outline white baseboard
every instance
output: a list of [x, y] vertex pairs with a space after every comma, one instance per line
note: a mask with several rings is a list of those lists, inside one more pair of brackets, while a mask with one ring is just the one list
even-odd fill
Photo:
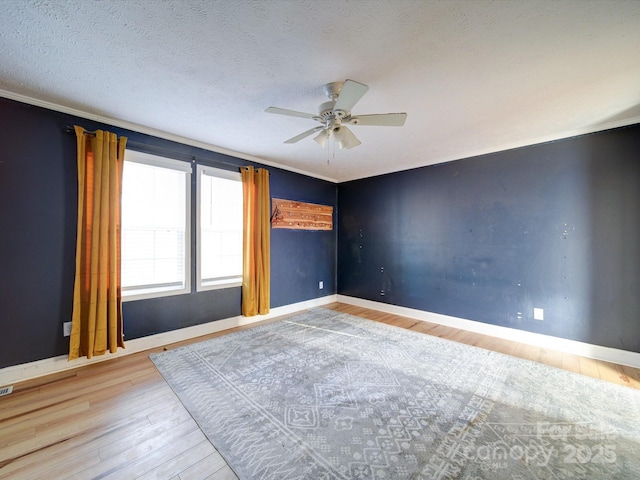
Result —
[[124, 349], [118, 349], [117, 353], [102, 355], [89, 360], [85, 357], [69, 361], [67, 355], [59, 356], [4, 368], [0, 370], [0, 386], [11, 384], [100, 362], [127, 355], [221, 331], [270, 319], [315, 307], [337, 302], [337, 294], [323, 297], [271, 309], [269, 314], [250, 317], [239, 316], [213, 321], [208, 323], [157, 334], [127, 341]]
[[518, 342], [614, 363], [640, 368], [640, 354], [632, 352], [534, 333], [440, 314], [341, 295], [330, 295], [324, 297], [275, 308], [266, 315], [251, 317], [238, 316], [127, 341], [125, 349], [119, 349], [116, 353], [95, 357], [90, 360], [82, 358], [69, 362], [66, 355], [36, 361], [0, 369], [0, 386], [7, 385], [100, 362], [181, 341], [240, 326], [247, 325], [312, 308], [338, 302], [359, 306], [423, 321], [434, 323]]
[[414, 309], [346, 296], [338, 294], [337, 301], [339, 302], [376, 310], [451, 327], [505, 339], [544, 348], [623, 365], [640, 368], [640, 353], [633, 352], [575, 341], [501, 326]]

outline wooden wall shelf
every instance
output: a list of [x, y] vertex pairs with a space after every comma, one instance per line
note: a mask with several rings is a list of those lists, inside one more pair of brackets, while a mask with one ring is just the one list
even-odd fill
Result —
[[271, 220], [273, 228], [280, 228], [304, 230], [333, 230], [333, 207], [329, 206], [272, 198], [272, 215]]

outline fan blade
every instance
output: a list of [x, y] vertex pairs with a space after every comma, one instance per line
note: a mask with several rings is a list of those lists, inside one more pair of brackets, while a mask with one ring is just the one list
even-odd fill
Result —
[[347, 79], [343, 85], [340, 93], [332, 110], [340, 110], [346, 112], [350, 112], [354, 105], [361, 99], [364, 94], [368, 91], [369, 87], [366, 85]]
[[268, 107], [264, 112], [297, 117], [315, 119], [316, 115], [285, 109], [280, 108], [276, 107]]
[[350, 149], [357, 146], [361, 144], [361, 143], [353, 133], [346, 126], [342, 125], [338, 131], [334, 131], [334, 135], [335, 139], [338, 143], [339, 149]]
[[351, 118], [350, 123], [354, 125], [388, 126], [403, 126], [407, 117], [407, 113], [389, 113], [385, 114], [381, 114], [359, 115]]
[[287, 140], [283, 143], [291, 144], [295, 143], [303, 139], [324, 128], [323, 126], [317, 126], [319, 127], [315, 127]]

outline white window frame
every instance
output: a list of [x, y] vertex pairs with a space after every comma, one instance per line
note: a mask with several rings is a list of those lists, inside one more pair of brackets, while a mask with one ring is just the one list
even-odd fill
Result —
[[201, 219], [201, 194], [202, 190], [201, 186], [203, 174], [237, 181], [241, 183], [241, 173], [198, 164], [196, 178], [196, 223], [197, 227], [196, 232], [196, 291], [202, 291], [227, 288], [238, 287], [242, 285], [242, 271], [238, 277], [227, 278], [229, 277], [210, 280], [204, 284], [201, 272], [202, 267], [201, 262], [202, 245], [201, 244], [201, 229], [200, 225]]
[[127, 149], [125, 152], [125, 162], [132, 162], [179, 171], [185, 173], [185, 238], [184, 265], [184, 285], [179, 287], [171, 286], [140, 288], [133, 290], [122, 290], [122, 302], [191, 293], [191, 202], [191, 178], [193, 169], [191, 163]]

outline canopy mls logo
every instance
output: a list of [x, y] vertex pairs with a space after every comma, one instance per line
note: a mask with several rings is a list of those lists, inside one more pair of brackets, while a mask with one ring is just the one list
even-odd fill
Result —
[[612, 464], [617, 461], [616, 446], [612, 441], [619, 437], [619, 433], [607, 426], [590, 423], [561, 423], [539, 422], [528, 424], [486, 424], [493, 435], [497, 436], [496, 440], [482, 445], [470, 444], [464, 448], [465, 457], [468, 461], [478, 463], [482, 470], [508, 469], [514, 463], [519, 463], [531, 468], [544, 468], [557, 463], [581, 465], [592, 464]]
[[484, 445], [468, 448], [466, 454], [469, 460], [484, 464], [491, 463], [494, 468], [508, 468], [508, 460], [522, 462], [526, 466], [546, 467], [556, 452], [554, 447], [545, 447], [534, 442], [530, 441], [529, 445], [525, 445], [517, 444], [509, 446], [505, 444]]

